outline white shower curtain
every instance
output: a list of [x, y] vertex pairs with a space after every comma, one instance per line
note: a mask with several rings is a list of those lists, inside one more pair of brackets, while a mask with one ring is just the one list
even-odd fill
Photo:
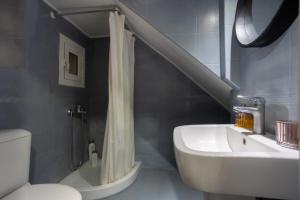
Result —
[[131, 32], [124, 29], [125, 15], [120, 15], [116, 12], [111, 12], [109, 17], [110, 35], [109, 73], [109, 99], [105, 135], [102, 156], [101, 175], [100, 179], [102, 184], [105, 184], [113, 182], [121, 178], [130, 172], [134, 166], [135, 161], [134, 154], [134, 130], [133, 107], [133, 94], [134, 72], [134, 42], [135, 40]]

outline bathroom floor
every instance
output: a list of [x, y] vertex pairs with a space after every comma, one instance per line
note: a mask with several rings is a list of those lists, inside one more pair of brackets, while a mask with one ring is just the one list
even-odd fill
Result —
[[146, 168], [142, 168], [136, 180], [130, 187], [123, 191], [117, 194], [104, 199], [107, 200], [157, 200], [155, 199], [164, 200], [181, 200], [185, 199], [192, 200], [203, 200], [203, 193], [195, 190], [186, 185], [182, 182], [178, 173], [174, 170], [150, 169]]

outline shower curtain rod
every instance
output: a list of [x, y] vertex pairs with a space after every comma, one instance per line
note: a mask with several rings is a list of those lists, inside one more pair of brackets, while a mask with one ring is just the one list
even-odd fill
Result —
[[77, 15], [84, 14], [97, 13], [104, 12], [115, 11], [120, 13], [120, 9], [117, 7], [114, 7], [110, 8], [102, 8], [90, 10], [84, 10], [80, 11], [80, 10], [76, 11], [72, 11], [58, 12], [54, 14], [57, 16], [64, 16]]
[[[102, 8], [90, 10], [81, 10], [81, 11], [79, 10], [75, 11], [55, 12], [55, 14], [52, 10], [50, 13], [51, 18], [56, 19], [57, 16], [62, 16], [60, 17], [73, 15], [88, 14], [93, 13], [106, 12], [115, 11], [119, 13], [121, 13], [121, 11], [119, 7], [111, 7], [109, 8]], [[136, 34], [133, 32], [132, 33], [134, 38]]]

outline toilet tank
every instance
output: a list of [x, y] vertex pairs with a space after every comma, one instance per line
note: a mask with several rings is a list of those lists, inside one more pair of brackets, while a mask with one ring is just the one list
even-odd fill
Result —
[[15, 190], [28, 182], [29, 175], [30, 157], [31, 133], [25, 130], [17, 129], [13, 129], [9, 130], [1, 130], [0, 133], [0, 198], [9, 193]]

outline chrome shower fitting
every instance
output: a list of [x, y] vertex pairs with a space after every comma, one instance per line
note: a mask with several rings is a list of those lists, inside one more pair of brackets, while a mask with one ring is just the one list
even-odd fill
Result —
[[86, 115], [87, 113], [87, 111], [85, 107], [79, 104], [75, 105], [75, 106], [76, 107], [68, 109], [67, 112], [68, 116], [73, 117], [79, 116], [81, 117]]

